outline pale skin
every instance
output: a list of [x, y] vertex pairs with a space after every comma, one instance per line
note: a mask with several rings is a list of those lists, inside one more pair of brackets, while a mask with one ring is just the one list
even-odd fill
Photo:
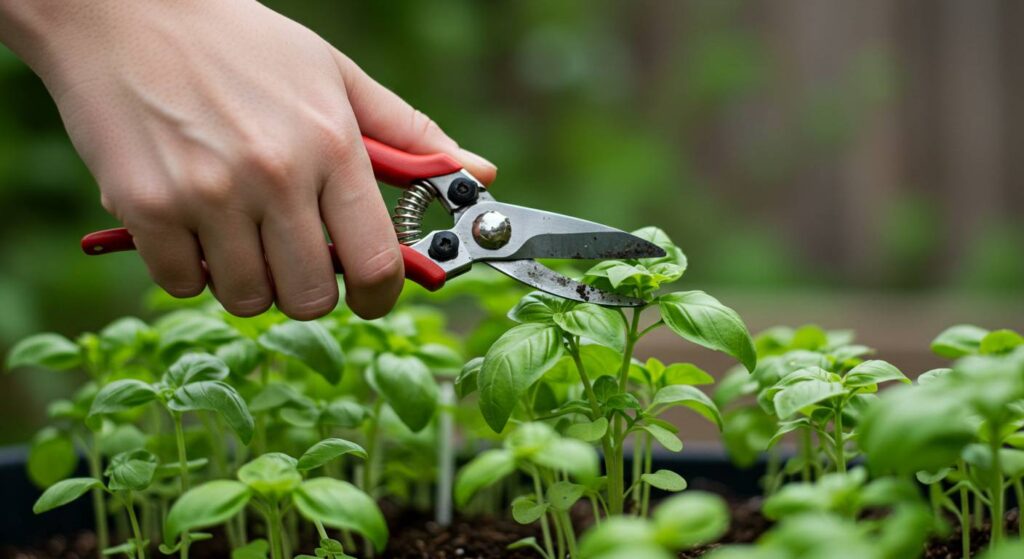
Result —
[[305, 321], [327, 314], [337, 305], [339, 295], [323, 232], [325, 225], [344, 267], [346, 303], [363, 318], [376, 318], [390, 311], [403, 285], [403, 264], [394, 232], [359, 135], [363, 134], [412, 153], [449, 153], [485, 184], [495, 179], [495, 166], [461, 147], [431, 120], [372, 79], [351, 60], [307, 28], [251, 0], [0, 0], [0, 41], [21, 57], [42, 79], [56, 103], [73, 144], [99, 184], [102, 205], [129, 229], [154, 281], [174, 297], [196, 296], [209, 283], [226, 310], [241, 317], [259, 314], [275, 304], [288, 316]]

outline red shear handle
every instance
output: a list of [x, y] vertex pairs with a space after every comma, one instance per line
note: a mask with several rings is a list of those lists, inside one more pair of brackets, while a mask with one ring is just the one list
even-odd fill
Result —
[[410, 154], [363, 135], [363, 142], [369, 155], [374, 173], [378, 180], [396, 186], [407, 186], [415, 181], [455, 173], [463, 168], [461, 164], [449, 155], [441, 153], [426, 155]]
[[[444, 285], [446, 278], [445, 271], [428, 257], [405, 245], [400, 245], [405, 268], [405, 277], [430, 291], [436, 291]], [[117, 252], [135, 250], [134, 242], [130, 233], [124, 228], [118, 228], [94, 232], [83, 237], [81, 245], [84, 252], [89, 255], [99, 255]], [[343, 269], [332, 244], [328, 243], [328, 248], [336, 274], [343, 274]]]

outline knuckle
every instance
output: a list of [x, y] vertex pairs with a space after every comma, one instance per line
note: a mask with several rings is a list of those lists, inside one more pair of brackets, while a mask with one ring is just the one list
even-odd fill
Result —
[[356, 142], [352, 134], [346, 134], [335, 125], [329, 122], [322, 122], [317, 125], [320, 135], [324, 139], [327, 155], [333, 159], [339, 159], [343, 160], [348, 156], [354, 153], [356, 149], [364, 149], [361, 142]]
[[254, 174], [272, 185], [279, 186], [290, 184], [294, 177], [294, 161], [287, 149], [277, 143], [266, 140], [257, 140], [248, 142], [248, 147], [242, 155], [242, 163], [245, 170]]
[[379, 252], [367, 260], [360, 266], [350, 271], [346, 271], [347, 284], [355, 288], [361, 288], [372, 287], [395, 281], [402, 277], [404, 273], [404, 266], [400, 251], [395, 248], [390, 248]]
[[338, 301], [338, 293], [336, 285], [329, 284], [325, 286], [318, 286], [294, 295], [290, 301], [283, 300], [279, 301], [279, 308], [288, 317], [297, 320], [312, 320], [324, 316], [334, 309]]
[[233, 182], [228, 172], [217, 166], [209, 166], [193, 169], [186, 177], [186, 187], [199, 203], [209, 206], [220, 207], [228, 205], [232, 198], [233, 192]]
[[136, 190], [131, 194], [124, 197], [116, 204], [109, 202], [123, 217], [123, 221], [130, 227], [132, 221], [158, 222], [167, 220], [175, 211], [175, 205], [173, 199], [168, 195], [152, 191], [142, 191]]

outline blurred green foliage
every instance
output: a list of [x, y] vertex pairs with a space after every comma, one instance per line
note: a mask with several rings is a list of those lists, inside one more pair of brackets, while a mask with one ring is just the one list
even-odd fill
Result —
[[[798, 99], [801, 118], [784, 126], [760, 124], [753, 143], [716, 165], [730, 169], [727, 174], [708, 172], [703, 159], [719, 133], [745, 125], [744, 106], [776, 88], [784, 77], [763, 32], [758, 32], [744, 1], [641, 2], [532, 0], [491, 2], [464, 0], [357, 2], [272, 0], [266, 4], [318, 32], [379, 80], [435, 119], [464, 146], [488, 157], [501, 168], [494, 188], [502, 200], [564, 212], [630, 229], [654, 223], [678, 240], [692, 260], [700, 262], [690, 279], [696, 284], [714, 283], [753, 288], [852, 287], [933, 289], [957, 286], [1020, 293], [1024, 284], [1024, 234], [1020, 227], [995, 223], [969, 247], [970, 257], [952, 274], [933, 274], [928, 266], [941, 258], [946, 225], [930, 197], [893, 195], [878, 213], [883, 236], [880, 273], [857, 277], [815, 268], [813, 255], [802, 254], [779, 225], [780, 197], [800, 197], [802, 193], [780, 189], [802, 170], [811, 169], [842, 151], [868, 113], [900, 89], [899, 69], [885, 52], [874, 49], [862, 53], [834, 79]], [[10, 52], [0, 47], [0, 207], [6, 211], [0, 230], [0, 353], [30, 331], [53, 330], [67, 334], [92, 329], [116, 316], [136, 313], [149, 279], [141, 262], [130, 254], [86, 259], [77, 248], [82, 233], [118, 224], [101, 209], [95, 184], [72, 148], [45, 88]], [[0, 390], [10, 389], [15, 406], [31, 406], [63, 386], [49, 377], [25, 387], [0, 376]]]

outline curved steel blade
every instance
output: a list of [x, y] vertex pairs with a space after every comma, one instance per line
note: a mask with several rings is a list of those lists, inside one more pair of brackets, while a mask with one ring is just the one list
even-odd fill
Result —
[[606, 306], [635, 307], [645, 305], [644, 300], [610, 293], [582, 283], [560, 274], [533, 260], [524, 259], [520, 260], [497, 261], [489, 260], [485, 263], [499, 271], [523, 283], [556, 296], [576, 301], [593, 303]]
[[[666, 253], [662, 248], [644, 239], [618, 229], [587, 220], [531, 208], [491, 201], [485, 201], [469, 207], [463, 212], [452, 230], [462, 239], [473, 260], [514, 260], [544, 258], [601, 260], [606, 259], [627, 259], [663, 257]], [[473, 239], [473, 223], [478, 216], [487, 212], [496, 212], [507, 218], [511, 228], [511, 236], [507, 244], [497, 249], [489, 249], [479, 246]]]

